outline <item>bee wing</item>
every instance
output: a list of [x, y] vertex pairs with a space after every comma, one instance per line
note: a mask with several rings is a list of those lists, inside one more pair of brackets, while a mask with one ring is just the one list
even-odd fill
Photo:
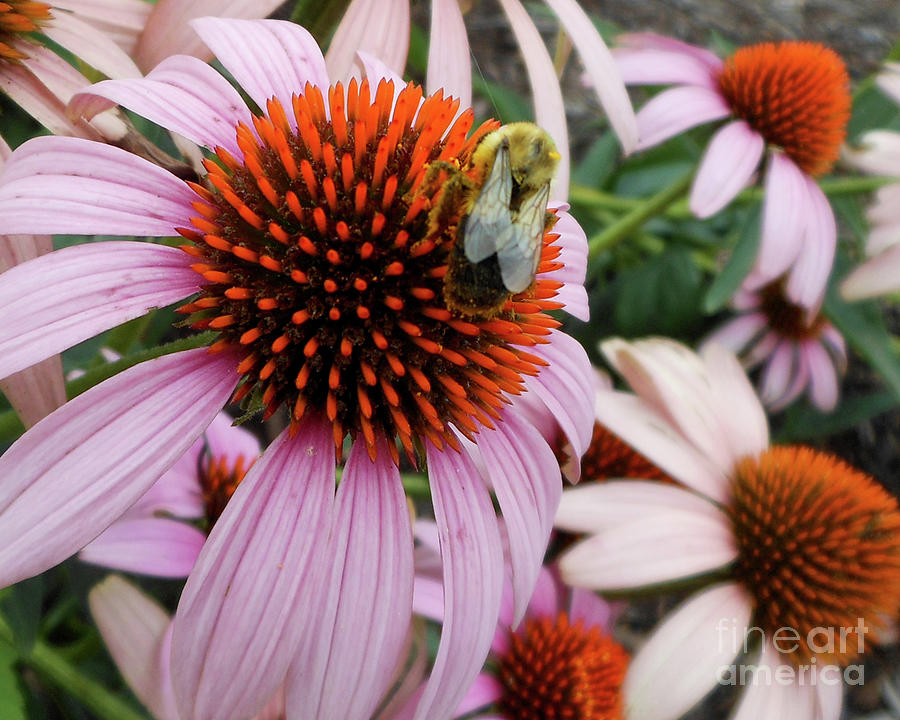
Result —
[[511, 225], [502, 232], [497, 241], [497, 252], [501, 275], [504, 285], [510, 292], [522, 292], [531, 285], [539, 264], [543, 243], [546, 210], [549, 199], [550, 187], [549, 183], [524, 199]]
[[466, 258], [473, 263], [477, 263], [497, 252], [497, 240], [504, 229], [512, 223], [511, 213], [509, 208], [513, 182], [509, 164], [509, 152], [508, 145], [504, 143], [497, 151], [494, 162], [466, 221], [463, 240]]

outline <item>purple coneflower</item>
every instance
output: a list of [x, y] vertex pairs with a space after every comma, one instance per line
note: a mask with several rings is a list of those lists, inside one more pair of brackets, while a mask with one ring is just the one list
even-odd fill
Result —
[[[556, 457], [536, 429], [505, 407], [509, 396], [532, 390], [558, 417], [578, 455], [588, 443], [592, 412], [580, 388], [590, 383], [587, 355], [544, 310], [560, 307], [568, 257], [584, 267], [584, 236], [564, 233], [566, 213], [556, 209], [561, 231], [547, 232], [536, 282], [489, 317], [461, 316], [446, 307], [442, 286], [461, 208], [428, 211], [443, 185], [424, 181], [431, 162], [464, 163], [491, 122], [469, 135], [474, 116], [450, 99], [395, 80], [329, 85], [322, 54], [308, 33], [290, 22], [205, 19], [193, 22], [199, 35], [262, 112], [255, 116], [225, 78], [194, 57], [165, 59], [146, 79], [104, 81], [75, 99], [75, 108], [90, 115], [118, 103], [212, 151], [203, 183], [189, 183], [119, 148], [74, 138], [37, 138], [14, 152], [0, 181], [0, 211], [10, 232], [74, 233], [186, 238], [183, 249], [136, 241], [88, 243], [51, 253], [0, 275], [0, 300], [8, 318], [0, 332], [0, 377], [147, 311], [182, 300], [193, 326], [217, 334], [210, 347], [175, 353], [133, 367], [72, 400], [26, 433], [0, 460], [0, 581], [5, 585], [47, 569], [83, 547], [141, 497], [188, 449], [232, 396], [254, 399], [267, 417], [284, 407], [291, 424], [253, 465], [216, 524], [188, 579], [174, 622], [172, 663], [176, 695], [183, 718], [224, 720], [254, 715], [283, 682], [289, 706], [345, 717], [368, 717], [390, 680], [410, 622], [413, 569], [411, 527], [397, 463], [399, 452], [427, 465], [443, 555], [447, 618], [434, 670], [415, 717], [446, 717], [458, 703], [486, 655], [499, 611], [503, 571], [498, 525], [486, 484], [496, 492], [509, 536], [518, 617], [522, 616], [538, 572], [561, 488]], [[483, 478], [458, 436], [475, 440], [488, 476]], [[348, 436], [353, 442], [335, 495], [335, 465]], [[369, 58], [370, 78], [389, 72]]]

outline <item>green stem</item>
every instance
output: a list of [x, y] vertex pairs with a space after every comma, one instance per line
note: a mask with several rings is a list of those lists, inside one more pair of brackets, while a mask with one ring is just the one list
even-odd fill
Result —
[[[29, 653], [19, 653], [20, 660], [56, 686], [81, 702], [100, 720], [147, 720], [147, 716], [113, 695], [104, 686], [83, 674], [63, 657], [58, 651], [41, 641], [37, 641]], [[6, 623], [0, 620], [0, 638], [14, 648], [13, 632]]]
[[689, 188], [692, 177], [692, 172], [685, 175], [653, 196], [641, 202], [600, 233], [592, 237], [589, 241], [589, 258], [594, 259], [602, 252], [611, 248], [629, 236], [650, 219], [660, 214], [673, 203], [684, 195]]

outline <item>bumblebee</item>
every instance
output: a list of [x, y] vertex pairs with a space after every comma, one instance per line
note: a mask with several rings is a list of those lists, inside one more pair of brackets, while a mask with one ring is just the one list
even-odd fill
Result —
[[503, 126], [485, 136], [475, 149], [466, 165], [459, 172], [462, 212], [444, 281], [444, 298], [449, 307], [467, 315], [492, 316], [500, 310], [512, 294], [524, 292], [533, 284], [540, 260], [544, 233], [553, 224], [554, 216], [547, 211], [551, 182], [560, 158], [553, 141], [547, 132], [530, 122], [518, 122]]

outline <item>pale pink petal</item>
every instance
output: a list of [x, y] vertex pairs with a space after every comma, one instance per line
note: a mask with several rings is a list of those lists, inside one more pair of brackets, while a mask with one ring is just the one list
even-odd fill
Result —
[[890, 293], [900, 291], [900, 244], [867, 261], [853, 270], [841, 283], [841, 291], [844, 297], [849, 300], [859, 300], [871, 298]]
[[[393, 113], [397, 98], [406, 85], [402, 77], [389, 68], [385, 63], [375, 56], [360, 50], [357, 54], [358, 62], [362, 68], [365, 76], [374, 92], [378, 87], [382, 80], [393, 82], [393, 96], [391, 108], [391, 113]], [[423, 101], [419, 100], [419, 107], [420, 109]]]
[[156, 307], [164, 307], [197, 291], [200, 276], [189, 268], [190, 258], [180, 250], [151, 243], [113, 241], [75, 245], [43, 256], [11, 269], [0, 275], [0, 304], [4, 309], [5, 318], [0, 331], [0, 377], [5, 377], [108, 329], [141, 315]]
[[639, 519], [613, 523], [567, 550], [559, 560], [560, 572], [566, 584], [606, 591], [624, 590], [656, 585], [701, 575], [725, 567], [737, 557], [731, 521], [725, 514], [707, 503], [712, 509], [697, 513], [655, 508]]
[[325, 91], [329, 84], [323, 57], [315, 40], [304, 28], [288, 21], [227, 19], [207, 17], [192, 20], [190, 24], [240, 86], [261, 109], [265, 110], [267, 101], [276, 97], [285, 109], [290, 124], [294, 128], [296, 121], [291, 111], [293, 94], [303, 94], [307, 82]]
[[793, 266], [790, 270], [786, 287], [786, 295], [792, 302], [815, 311], [820, 307], [823, 302], [828, 279], [833, 265], [837, 238], [836, 220], [829, 202], [817, 184], [811, 178], [806, 178], [808, 202], [808, 213], [804, 219], [805, 231], [802, 247]]
[[0, 179], [0, 214], [4, 219], [4, 233], [91, 234], [164, 237], [175, 235], [175, 227], [190, 227], [190, 217], [197, 215], [190, 205], [197, 197], [184, 182], [165, 170], [120, 148], [76, 138], [60, 137], [39, 137], [25, 143], [12, 154]]
[[721, 514], [714, 504], [706, 498], [680, 486], [653, 481], [635, 480], [611, 480], [606, 482], [588, 484], [575, 488], [568, 488], [563, 492], [555, 522], [556, 527], [575, 533], [593, 533], [622, 524], [632, 523], [648, 515], [680, 514], [706, 518], [707, 524], [717, 521]]
[[75, 96], [70, 105], [70, 112], [91, 119], [96, 113], [118, 104], [210, 150], [220, 145], [237, 158], [243, 155], [237, 144], [235, 129], [239, 122], [253, 128], [250, 111], [236, 90], [216, 71], [198, 59], [186, 56], [178, 56], [166, 59], [145, 78], [138, 80], [111, 80], [98, 83]]
[[207, 429], [203, 438], [206, 444], [206, 448], [211, 456], [218, 460], [224, 459], [229, 467], [233, 467], [239, 460], [243, 458], [245, 470], [259, 455], [261, 450], [259, 440], [255, 434], [243, 427], [234, 425], [231, 417], [224, 413], [219, 413]]
[[817, 711], [816, 720], [840, 720], [842, 712], [844, 690], [839, 668], [837, 673], [832, 672], [829, 676], [823, 676], [820, 669], [819, 681], [815, 686]]
[[568, 135], [563, 97], [553, 62], [535, 25], [519, 0], [499, 0], [518, 44], [525, 65], [534, 102], [535, 122], [550, 134], [554, 141], [561, 158], [551, 190], [551, 198], [565, 200], [568, 195], [570, 164]]
[[515, 599], [513, 626], [518, 625], [524, 615], [529, 599], [532, 594], [546, 549], [562, 489], [559, 464], [552, 450], [537, 430], [513, 412], [507, 412], [495, 431], [485, 431], [480, 434], [478, 445], [484, 458], [487, 469], [486, 479], [491, 483], [498, 500], [507, 532]]
[[467, 455], [450, 450], [439, 451], [428, 443], [426, 452], [435, 516], [439, 531], [444, 570], [445, 613], [441, 638], [433, 670], [416, 709], [415, 720], [451, 716], [477, 675], [488, 652], [499, 613], [504, 573], [501, 541], [493, 505], [476, 468]]
[[84, 122], [74, 123], [67, 115], [65, 105], [26, 65], [27, 61], [19, 64], [6, 64], [0, 74], [0, 90], [32, 117], [52, 133], [100, 139], [100, 135]]
[[712, 462], [689, 443], [668, 423], [666, 419], [638, 397], [625, 392], [607, 392], [597, 399], [595, 408], [597, 421], [604, 425], [665, 472], [685, 485], [711, 498], [721, 501], [727, 497], [727, 472], [714, 466]]
[[760, 381], [760, 396], [765, 406], [783, 405], [791, 383], [797, 374], [796, 366], [797, 362], [794, 350], [790, 342], [782, 341], [771, 354], [770, 358], [762, 374]]
[[766, 317], [760, 312], [737, 316], [730, 320], [712, 333], [704, 341], [704, 345], [711, 343], [717, 343], [735, 352], [740, 352], [757, 337], [767, 326]]
[[769, 328], [756, 343], [752, 345], [749, 349], [744, 351], [742, 359], [745, 368], [749, 369], [755, 367], [769, 358], [781, 340], [781, 336]]
[[832, 325], [828, 323], [821, 329], [821, 340], [824, 346], [832, 356], [832, 361], [840, 374], [846, 373], [847, 361], [846, 342], [840, 332]]
[[[730, 583], [716, 585], [693, 596], [666, 618], [632, 659], [623, 687], [627, 717], [643, 720], [676, 720], [716, 686], [720, 668], [731, 663], [740, 651], [751, 616], [750, 598], [739, 584]], [[772, 718], [791, 716], [768, 716]]]
[[453, 717], [461, 717], [481, 708], [484, 708], [500, 700], [505, 689], [493, 674], [481, 673], [475, 679], [466, 695], [454, 712]]
[[763, 283], [776, 279], [786, 271], [795, 260], [800, 252], [804, 235], [805, 218], [815, 210], [810, 203], [806, 176], [787, 156], [779, 152], [770, 152], [769, 165], [765, 182], [765, 198], [763, 204], [763, 217], [759, 253], [756, 266]]
[[79, 59], [109, 78], [141, 77], [141, 72], [130, 57], [117, 45], [101, 31], [67, 13], [56, 13], [51, 21], [41, 26], [41, 32], [70, 52]]
[[282, 4], [284, 0], [252, 0], [192, 0], [188, 3], [181, 0], [157, 0], [139, 38], [134, 56], [138, 65], [145, 73], [168, 56], [178, 54], [191, 55], [207, 61], [213, 57], [189, 24], [192, 19], [210, 15], [222, 18], [258, 18], [265, 17]]
[[113, 524], [81, 550], [78, 557], [83, 561], [122, 571], [161, 577], [183, 578], [188, 576], [206, 540], [205, 533], [182, 521], [159, 517], [123, 518]]
[[[871, 227], [870, 233], [866, 240], [866, 254], [871, 257], [891, 248], [900, 243], [900, 219], [899, 219], [888, 224]], [[900, 193], [898, 193], [898, 202], [900, 202]]]
[[[369, 718], [390, 686], [396, 665], [401, 659], [410, 622], [413, 587], [413, 541], [407, 502], [397, 467], [391, 459], [385, 441], [379, 441], [376, 461], [369, 460], [365, 443], [356, 442], [350, 452], [337, 493], [335, 516], [331, 531], [333, 563], [320, 587], [310, 591], [316, 597], [303, 608], [313, 619], [313, 630], [300, 646], [286, 686], [288, 706], [304, 708], [304, 718]], [[354, 679], [348, 687], [347, 677]]]
[[458, 0], [433, 0], [429, 40], [429, 49], [426, 80], [426, 92], [431, 95], [439, 89], [443, 89], [444, 95], [458, 98], [462, 109], [472, 107], [472, 89], [470, 53], [466, 30]]
[[327, 73], [335, 81], [343, 81], [351, 76], [357, 51], [363, 51], [377, 57], [397, 74], [402, 74], [406, 64], [410, 32], [410, 15], [409, 0], [352, 0], [333, 36], [326, 57]]
[[280, 688], [260, 712], [256, 714], [252, 720], [285, 720], [286, 716], [285, 695], [283, 689]]
[[139, 34], [144, 27], [153, 6], [141, 0], [53, 0], [52, 4], [53, 8], [67, 10], [77, 14], [79, 18], [89, 23], [114, 41], [128, 54], [132, 54]]
[[198, 466], [201, 454], [207, 441], [202, 435], [183, 456], [127, 511], [126, 516], [135, 517], [150, 517], [161, 514], [182, 518], [202, 518], [205, 514], [206, 507], [198, 475]]
[[762, 136], [740, 119], [723, 127], [712, 138], [704, 154], [693, 183], [690, 199], [690, 210], [700, 218], [709, 217], [723, 208], [742, 190], [750, 183], [762, 158], [765, 146]]
[[135, 694], [157, 720], [177, 720], [178, 716], [169, 680], [168, 655], [161, 652], [169, 639], [170, 618], [163, 608], [151, 597], [121, 577], [110, 575], [89, 591], [88, 601], [92, 616], [117, 667]]
[[557, 292], [555, 300], [565, 303], [565, 309], [568, 313], [585, 322], [589, 320], [589, 310], [587, 293], [584, 287], [588, 257], [588, 246], [585, 233], [578, 222], [568, 211], [569, 205], [550, 202], [549, 209], [557, 208], [557, 220], [552, 231], [559, 235], [554, 244], [561, 251], [556, 261], [564, 265], [561, 269], [538, 274], [538, 278], [547, 278], [565, 284]]
[[638, 131], [634, 112], [616, 62], [591, 19], [575, 0], [547, 0], [547, 4], [553, 9], [578, 52], [592, 85], [597, 93], [601, 104], [626, 154], [630, 153], [637, 147]]
[[900, 172], [900, 133], [886, 130], [873, 130], [863, 134], [858, 141], [860, 150], [844, 150], [843, 158], [856, 168], [866, 172], [878, 175], [897, 176]]
[[550, 570], [545, 566], [541, 566], [537, 579], [532, 597], [528, 604], [527, 617], [536, 618], [547, 617], [555, 619], [559, 612], [564, 609], [561, 594], [566, 591], [557, 577], [554, 570]]
[[[745, 671], [745, 685], [734, 714], [734, 720], [756, 720], [760, 718], [791, 718], [791, 720], [822, 720], [815, 708], [818, 684], [823, 681], [821, 677], [815, 676], [815, 683], [801, 686], [797, 681], [787, 682], [777, 674], [780, 668], [782, 673], [786, 668], [792, 678], [799, 673], [773, 645], [768, 637], [759, 657], [751, 657], [746, 664], [754, 667], [755, 671], [748, 676]], [[741, 672], [741, 665], [737, 665], [737, 673]], [[739, 673], [736, 682], [741, 682]], [[808, 665], [804, 672], [811, 670]], [[840, 679], [840, 670], [837, 675]]]
[[643, 33], [628, 33], [617, 36], [616, 41], [618, 46], [631, 49], [656, 50], [674, 52], [694, 58], [703, 64], [709, 70], [710, 74], [716, 75], [720, 71], [724, 64], [722, 60], [712, 52], [704, 48], [686, 43], [677, 39], [649, 32]]
[[[898, 202], [900, 202], [900, 182], [879, 188], [875, 194], [875, 200], [865, 213], [871, 224], [880, 225], [900, 222], [900, 212], [898, 212]], [[895, 240], [900, 239], [900, 235], [894, 234]]]
[[204, 348], [164, 356], [130, 368], [73, 399], [29, 430], [0, 458], [0, 585], [4, 586], [50, 568], [83, 547], [129, 507], [188, 449], [228, 398], [236, 385], [235, 360], [229, 354], [211, 355]]
[[562, 332], [552, 331], [549, 344], [536, 346], [530, 351], [546, 360], [550, 365], [541, 368], [538, 377], [526, 377], [526, 386], [537, 395], [557, 418], [561, 428], [572, 445], [575, 457], [580, 458], [589, 446], [593, 431], [594, 420], [593, 403], [593, 390], [595, 383], [592, 367], [585, 351], [578, 341]]
[[301, 638], [311, 631], [318, 619], [297, 603], [304, 586], [327, 561], [327, 537], [332, 515], [335, 464], [330, 425], [320, 418], [307, 417], [292, 438], [290, 430], [283, 431], [246, 475], [215, 526], [186, 584], [176, 614], [172, 653], [174, 689], [183, 720], [235, 720], [252, 716], [261, 709], [283, 681]]
[[654, 48], [640, 49], [625, 47], [617, 47], [612, 53], [624, 82], [628, 85], [690, 85], [716, 90], [716, 77], [707, 65], [690, 55], [675, 51]]
[[434, 578], [417, 574], [414, 579], [413, 612], [418, 615], [439, 622], [443, 622], [444, 612], [443, 583]]
[[613, 621], [613, 609], [609, 602], [593, 592], [582, 588], [572, 588], [571, 593], [571, 600], [568, 615], [572, 622], [582, 621], [586, 628], [599, 627], [609, 632]]
[[645, 104], [637, 114], [639, 136], [638, 149], [647, 149], [693, 127], [727, 117], [731, 114], [730, 108], [719, 94], [709, 89], [696, 86], [681, 86], [661, 92]]
[[805, 357], [805, 361], [809, 371], [809, 378], [808, 393], [813, 404], [823, 412], [831, 412], [837, 404], [839, 393], [838, 380], [834, 362], [826, 349], [816, 341], [808, 341], [803, 343], [800, 351]]

